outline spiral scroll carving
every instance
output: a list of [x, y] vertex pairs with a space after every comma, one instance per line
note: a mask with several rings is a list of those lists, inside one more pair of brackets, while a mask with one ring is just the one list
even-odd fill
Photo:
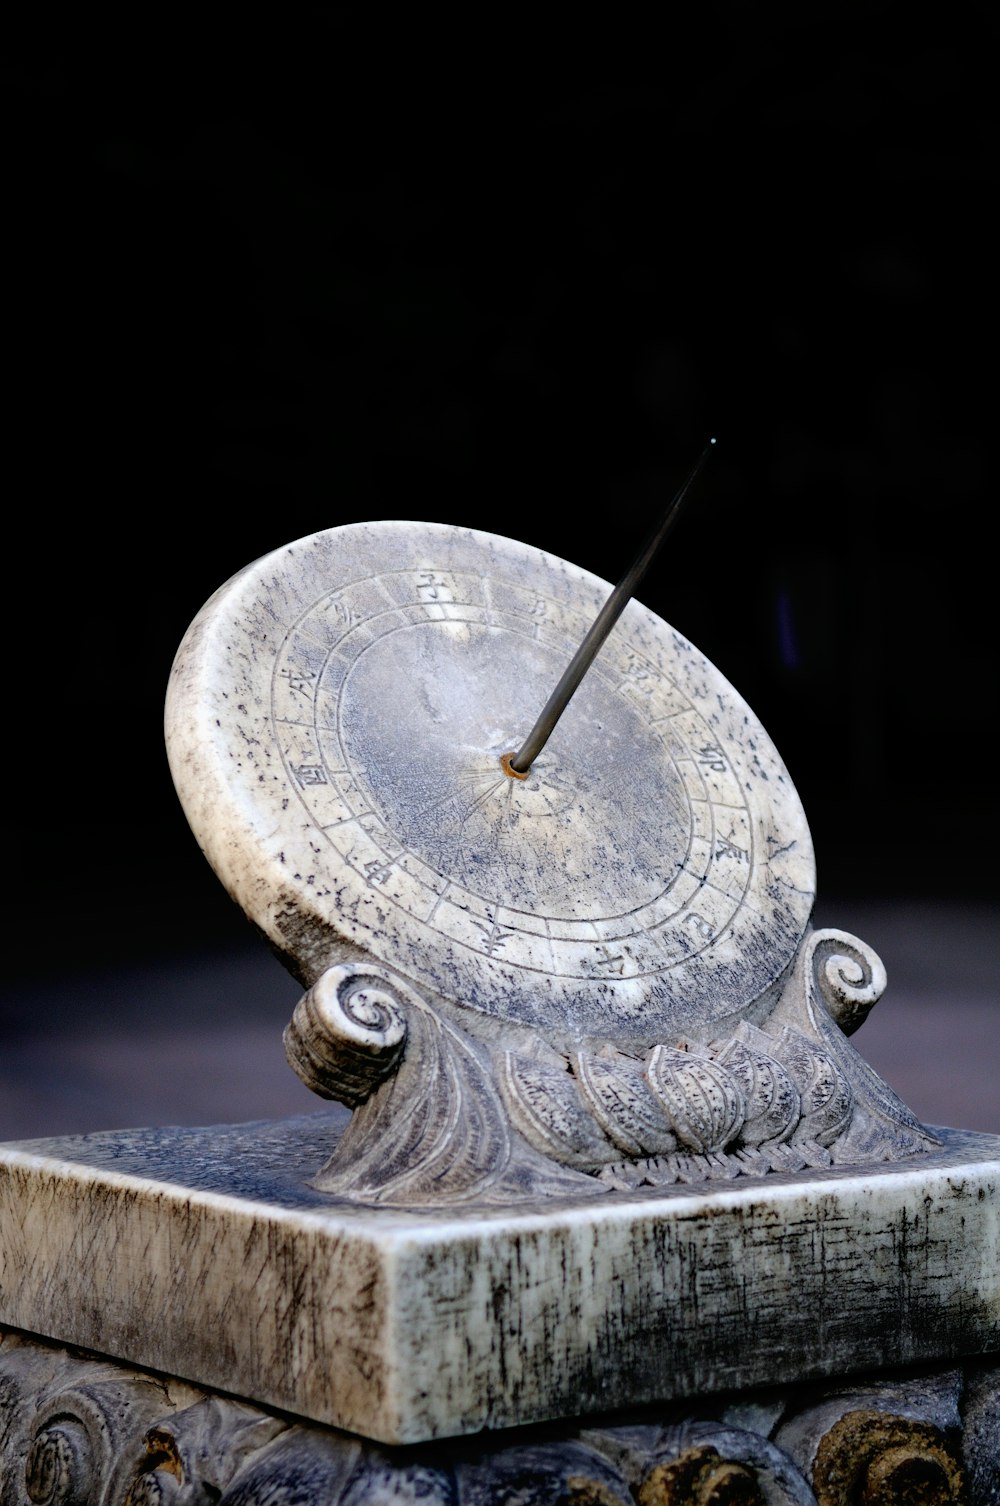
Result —
[[56, 1416], [34, 1436], [25, 1462], [25, 1484], [28, 1497], [34, 1506], [87, 1506], [99, 1478], [90, 1437], [80, 1421], [70, 1416]]
[[762, 1434], [722, 1419], [692, 1415], [680, 1421], [586, 1429], [581, 1437], [618, 1465], [638, 1506], [816, 1506], [814, 1495], [804, 1475], [786, 1454]]
[[812, 938], [811, 964], [818, 993], [829, 1014], [846, 1036], [854, 1033], [864, 1022], [871, 1009], [885, 991], [887, 981], [885, 968], [879, 956], [869, 947], [850, 934], [836, 929], [816, 931]]
[[929, 1423], [872, 1410], [850, 1411], [835, 1424], [820, 1442], [813, 1468], [813, 1486], [819, 1506], [896, 1506], [911, 1501], [924, 1506], [964, 1506], [966, 1499], [964, 1472], [948, 1437], [938, 1428]]
[[[16, 1476], [0, 1475], [0, 1501], [9, 1506], [119, 1506], [134, 1458], [141, 1452], [141, 1437], [148, 1425], [174, 1399], [185, 1399], [193, 1393], [180, 1382], [169, 1388], [147, 1376], [57, 1351], [55, 1357], [58, 1367], [32, 1407], [23, 1406], [8, 1442], [8, 1456], [19, 1455], [21, 1464]], [[0, 1376], [5, 1369], [0, 1355]], [[155, 1501], [170, 1499], [158, 1494]], [[41, 1355], [35, 1365], [41, 1371]]]
[[890, 1159], [929, 1149], [938, 1143], [935, 1133], [919, 1123], [915, 1116], [845, 1038], [858, 1028], [886, 987], [886, 970], [875, 952], [856, 937], [839, 930], [827, 929], [813, 931], [803, 950], [804, 1020], [810, 1033], [849, 1083], [858, 1110], [836, 1135], [836, 1159], [841, 1162]]
[[639, 1506], [767, 1506], [756, 1475], [741, 1464], [722, 1459], [716, 1448], [706, 1445], [689, 1450], [668, 1462], [655, 1465], [643, 1481], [636, 1497]]
[[407, 1023], [399, 988], [388, 971], [374, 966], [358, 967], [346, 963], [326, 970], [300, 1001], [283, 1036], [289, 1064], [307, 1086], [321, 1097], [338, 1100], [353, 1109], [366, 1101], [381, 1083], [397, 1069], [406, 1045]]
[[656, 1041], [641, 1058], [607, 1042], [594, 1049], [526, 1051], [484, 1046], [445, 1018], [402, 977], [379, 965], [341, 963], [325, 971], [301, 999], [284, 1034], [287, 1059], [309, 1089], [358, 1111], [312, 1185], [339, 1196], [416, 1205], [425, 1199], [525, 1198], [545, 1187], [584, 1192], [581, 1180], [593, 1178], [616, 1190], [822, 1168], [925, 1150], [934, 1140], [846, 1041], [885, 990], [886, 970], [874, 950], [844, 931], [812, 931], [776, 1008], [756, 1023], [740, 1018], [723, 1038]]

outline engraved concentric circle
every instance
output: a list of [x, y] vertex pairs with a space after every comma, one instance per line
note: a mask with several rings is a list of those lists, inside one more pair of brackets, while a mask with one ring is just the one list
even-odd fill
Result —
[[[355, 524], [304, 539], [252, 566], [209, 602], [182, 647], [170, 694], [177, 707], [186, 704], [191, 681], [224, 712], [196, 760], [219, 794], [205, 851], [255, 920], [286, 951], [290, 928], [300, 937], [341, 936], [461, 1004], [507, 1019], [576, 1034], [646, 1035], [652, 1018], [681, 1028], [729, 1013], [761, 992], [787, 964], [807, 923], [814, 888], [810, 836], [790, 779], [763, 728], [725, 679], [676, 631], [633, 601], [608, 639], [525, 781], [507, 778], [499, 757], [519, 745], [611, 587], [583, 571], [499, 536], [418, 524]], [[196, 831], [200, 817], [185, 794], [187, 757], [171, 752], [178, 787]]]

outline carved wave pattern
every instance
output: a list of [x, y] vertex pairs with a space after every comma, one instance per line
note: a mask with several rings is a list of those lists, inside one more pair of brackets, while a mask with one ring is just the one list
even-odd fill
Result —
[[402, 978], [378, 964], [342, 963], [327, 970], [300, 1001], [284, 1037], [289, 1061], [312, 1090], [351, 1105], [354, 1118], [311, 1185], [331, 1195], [368, 1202], [421, 1206], [476, 1201], [495, 1204], [684, 1182], [691, 1183], [898, 1159], [938, 1143], [847, 1042], [885, 988], [885, 969], [872, 949], [843, 931], [812, 932], [778, 1003], [762, 1026], [743, 1019], [722, 1039], [654, 1044], [642, 1058], [609, 1044], [560, 1057], [553, 1048], [531, 1055], [480, 1042], [445, 1020]]
[[567, 1070], [507, 1053], [502, 1076], [503, 1092], [512, 1120], [531, 1145], [562, 1163], [596, 1177], [607, 1186], [621, 1189], [825, 1167], [836, 1160], [831, 1148], [850, 1122], [854, 1104], [851, 1085], [832, 1055], [801, 1033], [786, 1026], [773, 1036], [743, 1021], [728, 1039], [700, 1047], [683, 1040], [675, 1046], [655, 1045], [642, 1062], [614, 1049], [573, 1055]]
[[349, 1103], [356, 1111], [329, 1159], [311, 1181], [319, 1191], [372, 1204], [423, 1206], [477, 1201], [485, 1203], [531, 1200], [575, 1189], [580, 1178], [547, 1154], [539, 1158], [530, 1149], [516, 1157], [501, 1097], [492, 1080], [488, 1061], [471, 1040], [441, 1020], [407, 984], [382, 967], [344, 963], [329, 969], [299, 1004], [285, 1037], [289, 1061], [313, 1090]]
[[829, 928], [813, 932], [803, 954], [805, 980], [804, 1019], [830, 1056], [851, 1076], [856, 1100], [864, 1103], [864, 1114], [855, 1114], [840, 1148], [853, 1160], [862, 1161], [918, 1152], [938, 1143], [938, 1137], [921, 1123], [846, 1039], [858, 1029], [886, 987], [886, 971], [879, 957], [858, 938], [840, 930]]

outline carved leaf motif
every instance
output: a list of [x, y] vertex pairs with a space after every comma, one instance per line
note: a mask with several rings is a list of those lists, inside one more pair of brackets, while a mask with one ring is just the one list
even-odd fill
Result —
[[376, 964], [342, 964], [328, 969], [300, 1001], [284, 1036], [289, 1062], [308, 1086], [323, 1096], [336, 1098], [355, 1110], [349, 1126], [311, 1184], [321, 1191], [354, 1200], [412, 1206], [479, 1200], [511, 1202], [573, 1188], [584, 1179], [566, 1168], [574, 1162], [552, 1165], [552, 1148], [537, 1155], [537, 1137], [512, 1153], [511, 1129], [487, 1052], [441, 1018], [412, 987], [392, 971]]
[[632, 1158], [669, 1153], [677, 1147], [677, 1137], [663, 1109], [654, 1096], [641, 1065], [621, 1054], [610, 1057], [581, 1053], [574, 1058], [574, 1067], [580, 1092], [587, 1106], [603, 1130], [619, 1151]]
[[[312, 1185], [327, 1193], [379, 1203], [510, 1202], [559, 1190], [581, 1191], [579, 1184], [598, 1174], [617, 1185], [636, 1185], [636, 1174], [655, 1184], [782, 1172], [846, 1161], [895, 1137], [894, 1148], [917, 1149], [930, 1138], [846, 1042], [832, 1015], [851, 1028], [884, 988], [884, 970], [876, 955], [842, 932], [816, 932], [804, 950], [799, 1013], [777, 1017], [763, 1031], [741, 1020], [730, 1038], [702, 1046], [657, 1044], [642, 1066], [620, 1051], [577, 1052], [570, 1071], [532, 1057], [505, 1053], [498, 1060], [444, 1020], [402, 979], [379, 965], [342, 964], [327, 971], [302, 999], [285, 1034], [289, 1059], [309, 1086], [356, 1109], [351, 1125]], [[910, 1127], [920, 1135], [919, 1144], [904, 1143]], [[865, 1113], [854, 1112], [861, 1092]]]
[[800, 1094], [788, 1073], [768, 1049], [772, 1044], [763, 1033], [745, 1021], [740, 1023], [730, 1040], [712, 1048], [716, 1058], [735, 1080], [743, 1095], [746, 1115], [740, 1135], [741, 1145], [754, 1147], [785, 1142], [790, 1137], [800, 1117], [801, 1105]]
[[605, 1135], [584, 1104], [575, 1079], [569, 1072], [507, 1052], [504, 1056], [502, 1082], [504, 1097], [514, 1123], [531, 1145], [565, 1165], [589, 1171], [616, 1159], [619, 1153]]
[[801, 1115], [791, 1137], [792, 1143], [806, 1141], [827, 1147], [847, 1128], [853, 1111], [853, 1096], [849, 1082], [832, 1057], [801, 1033], [784, 1026], [771, 1048], [787, 1071], [799, 1093], [801, 1101]]
[[646, 1058], [646, 1074], [654, 1092], [661, 1103], [682, 1145], [698, 1153], [719, 1152], [735, 1138], [744, 1120], [744, 1103], [742, 1094], [733, 1077], [720, 1065], [708, 1057], [658, 1044]]

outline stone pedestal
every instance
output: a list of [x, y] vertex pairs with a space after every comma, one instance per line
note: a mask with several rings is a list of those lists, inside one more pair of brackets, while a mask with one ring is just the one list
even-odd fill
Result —
[[513, 1207], [467, 1206], [460, 1211], [362, 1207], [311, 1188], [310, 1175], [343, 1119], [335, 1111], [272, 1124], [106, 1134], [5, 1146], [0, 1152], [0, 1321], [388, 1443], [401, 1444], [782, 1383], [792, 1372], [801, 1383], [915, 1362], [943, 1362], [1000, 1346], [1000, 1138], [940, 1129], [940, 1148], [891, 1164], [645, 1187]]

